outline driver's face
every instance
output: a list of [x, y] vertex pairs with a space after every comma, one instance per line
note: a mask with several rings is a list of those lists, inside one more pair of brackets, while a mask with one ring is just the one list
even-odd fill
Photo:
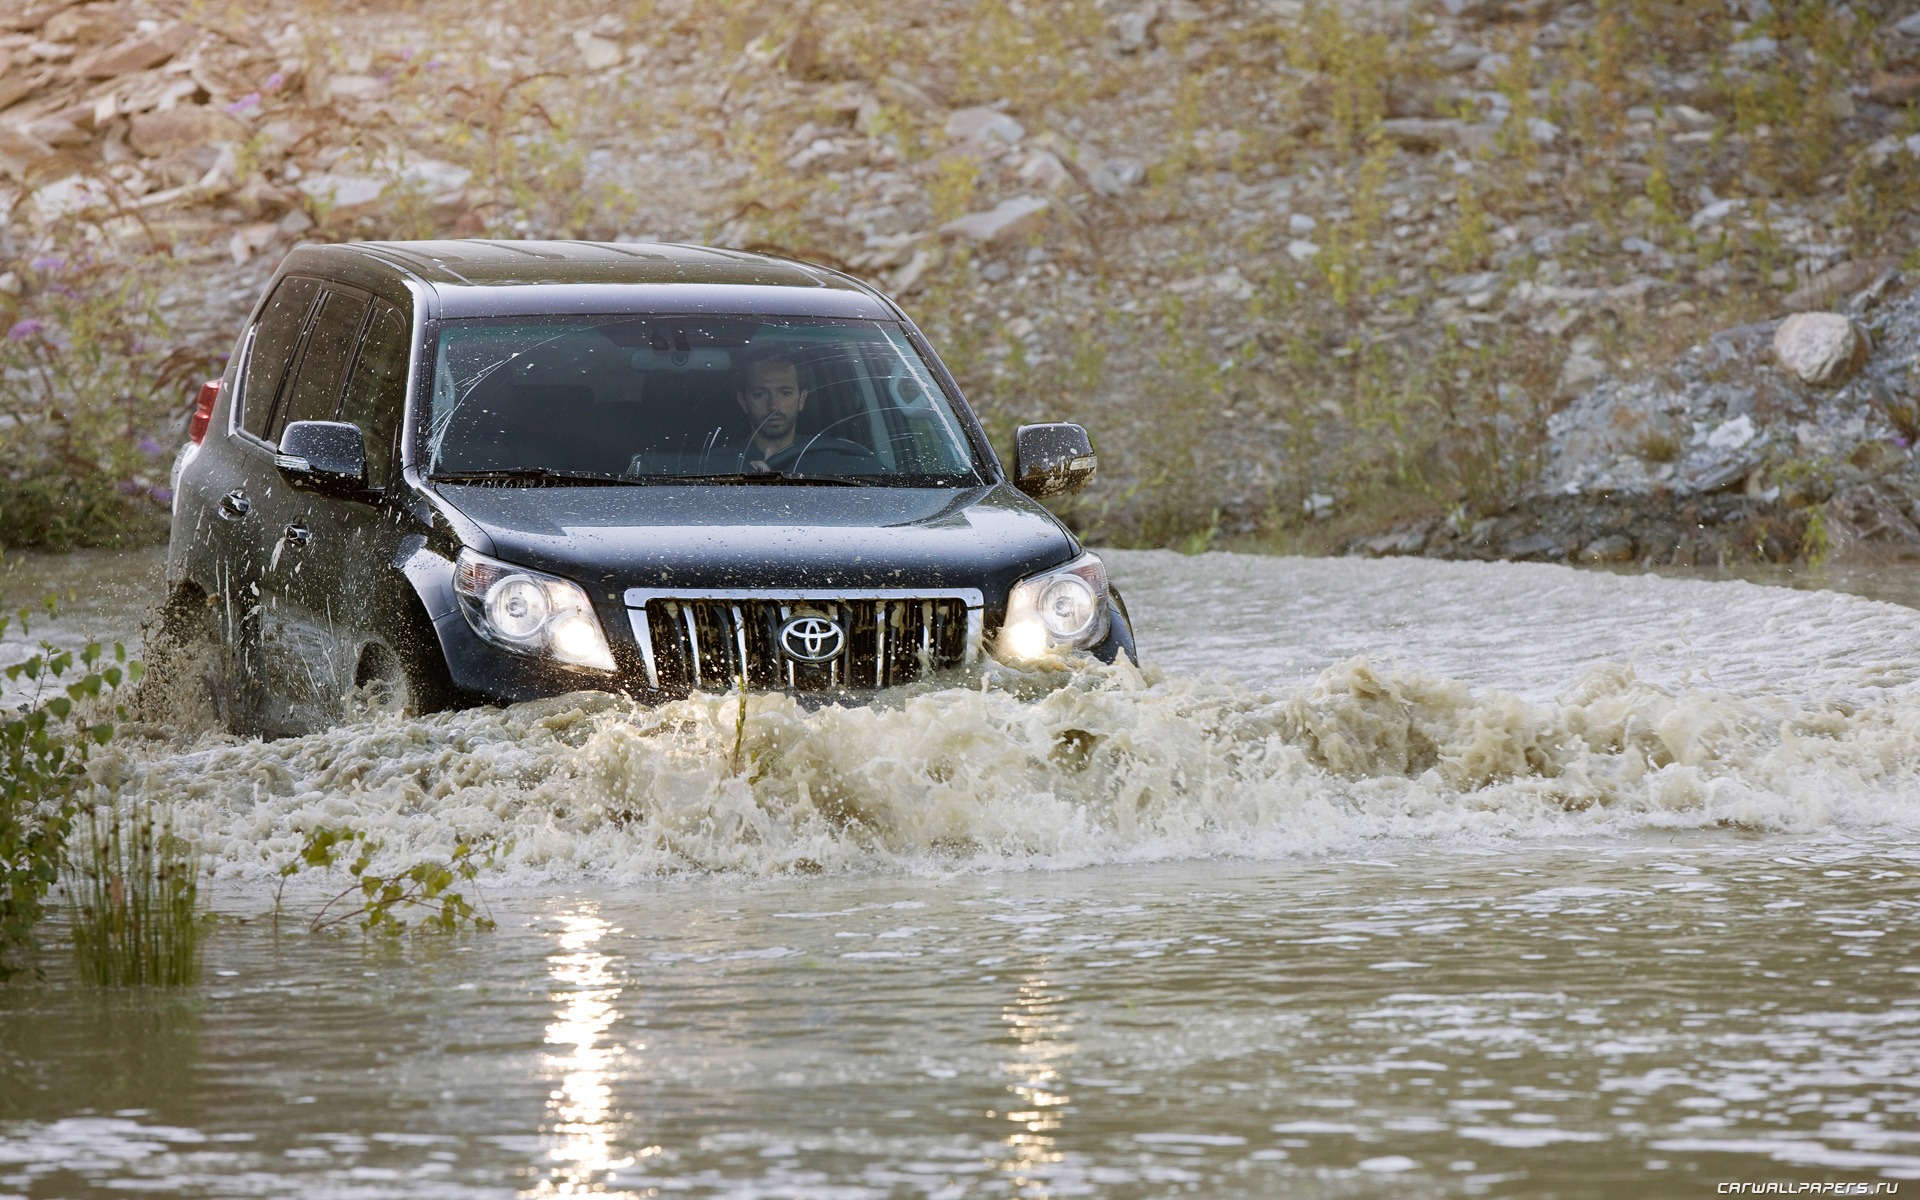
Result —
[[799, 414], [804, 409], [807, 393], [799, 387], [796, 368], [790, 364], [773, 363], [757, 366], [749, 373], [744, 387], [737, 395], [738, 402], [752, 425], [755, 436], [763, 442], [777, 442], [791, 437]]

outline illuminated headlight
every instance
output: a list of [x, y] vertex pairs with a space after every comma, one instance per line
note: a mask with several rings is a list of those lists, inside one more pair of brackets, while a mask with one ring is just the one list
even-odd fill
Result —
[[997, 653], [1002, 658], [1017, 661], [1031, 661], [1059, 649], [1084, 649], [1099, 644], [1108, 634], [1108, 585], [1104, 564], [1092, 553], [1085, 553], [1068, 564], [1017, 583], [1011, 593]]
[[511, 651], [599, 671], [613, 672], [615, 665], [603, 633], [584, 590], [576, 583], [462, 550], [456, 565], [455, 589], [468, 624], [485, 640]]

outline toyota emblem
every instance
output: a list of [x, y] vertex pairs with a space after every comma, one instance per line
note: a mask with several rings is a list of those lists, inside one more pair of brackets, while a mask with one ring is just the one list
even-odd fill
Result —
[[784, 654], [791, 659], [803, 663], [824, 663], [838, 657], [844, 649], [846, 641], [844, 630], [835, 620], [815, 615], [801, 615], [788, 620], [779, 630], [779, 643]]

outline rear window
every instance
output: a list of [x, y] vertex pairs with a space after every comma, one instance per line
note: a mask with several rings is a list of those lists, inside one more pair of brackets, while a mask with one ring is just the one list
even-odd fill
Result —
[[270, 428], [275, 400], [298, 342], [308, 312], [320, 286], [312, 279], [288, 277], [277, 286], [256, 327], [242, 387], [242, 424], [246, 432], [264, 440]]
[[965, 429], [925, 363], [900, 328], [886, 322], [762, 317], [546, 317], [445, 322], [437, 329], [427, 452], [428, 472], [438, 478], [542, 472], [662, 482], [734, 475], [832, 476], [873, 483], [923, 485], [977, 482], [979, 477]]

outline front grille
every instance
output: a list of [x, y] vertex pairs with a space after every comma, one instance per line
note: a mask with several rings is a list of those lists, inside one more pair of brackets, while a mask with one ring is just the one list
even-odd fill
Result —
[[[863, 691], [907, 683], [968, 662], [979, 646], [981, 605], [978, 592], [813, 592], [713, 591], [678, 593], [632, 588], [627, 594], [628, 611], [651, 689], [678, 693], [696, 689], [729, 690], [744, 682], [749, 689], [804, 692]], [[838, 652], [821, 662], [804, 662], [782, 649], [780, 633], [790, 620], [814, 616], [837, 625], [843, 639]], [[831, 652], [830, 643], [815, 652]]]

